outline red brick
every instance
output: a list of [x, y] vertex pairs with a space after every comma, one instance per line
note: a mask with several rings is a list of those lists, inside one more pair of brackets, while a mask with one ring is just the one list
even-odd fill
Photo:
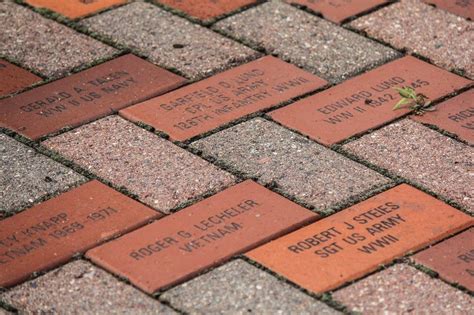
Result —
[[166, 92], [183, 84], [185, 79], [132, 55], [126, 55], [92, 68], [51, 83], [6, 99], [0, 100], [0, 125], [18, 132], [31, 139], [36, 139], [66, 127], [72, 127], [106, 115], [133, 104]]
[[301, 5], [305, 6], [313, 11], [321, 13], [325, 18], [330, 20], [336, 23], [341, 23], [346, 19], [369, 10], [388, 1], [384, 0], [312, 0], [286, 0], [287, 2]]
[[257, 2], [257, 0], [231, 0], [233, 1], [225, 0], [188, 0], [184, 1], [180, 0], [154, 0], [157, 2], [173, 8], [182, 11], [191, 16], [201, 20], [209, 20], [214, 18], [231, 12], [243, 7]]
[[97, 181], [92, 181], [50, 200], [46, 201], [5, 220], [0, 221], [0, 287], [12, 286], [27, 278], [32, 273], [52, 268], [67, 261], [76, 253], [84, 252], [106, 240], [141, 226], [151, 219], [159, 217], [159, 213], [121, 194]]
[[[151, 293], [188, 279], [205, 269], [220, 263], [235, 255], [250, 249], [316, 218], [315, 214], [249, 180], [232, 187], [220, 193], [109, 243], [88, 251], [86, 255], [96, 263], [112, 272], [125, 277], [144, 291]], [[219, 219], [221, 215], [227, 218]]]
[[424, 94], [432, 100], [439, 98], [470, 84], [470, 81], [412, 57], [408, 56], [387, 64], [347, 81], [327, 90], [270, 113], [271, 118], [289, 127], [297, 130], [326, 145], [331, 145], [395, 119], [407, 113], [408, 109], [396, 110], [391, 110], [400, 98], [394, 87], [409, 86], [415, 88], [417, 92]]
[[340, 212], [260, 247], [245, 255], [303, 287], [314, 292], [324, 292], [361, 277], [376, 269], [379, 265], [391, 262], [395, 258], [422, 247], [473, 224], [474, 220], [469, 216], [410, 186], [403, 184], [378, 195]]
[[436, 110], [432, 112], [427, 112], [420, 116], [413, 116], [412, 118], [417, 121], [428, 124], [434, 125], [456, 135], [460, 138], [472, 144], [474, 143], [474, 90], [471, 90], [461, 94], [451, 99], [436, 106]]
[[17, 91], [29, 86], [33, 84], [41, 81], [41, 78], [27, 71], [8, 62], [4, 60], [0, 59], [0, 97]]
[[435, 5], [439, 8], [450, 12], [457, 15], [474, 20], [474, 1], [470, 0], [424, 0], [424, 2]]
[[[268, 56], [227, 71], [164, 95], [120, 111], [121, 115], [131, 120], [143, 122], [169, 134], [172, 139], [182, 141], [214, 129], [231, 121], [244, 116], [273, 106], [326, 85], [326, 81], [274, 57]], [[288, 87], [291, 83], [295, 87]]]
[[41, 8], [46, 8], [61, 14], [69, 18], [74, 19], [86, 16], [102, 10], [106, 9], [115, 5], [123, 4], [127, 2], [127, 0], [68, 0], [64, 1], [50, 0], [26, 0], [27, 3], [33, 6]]
[[432, 247], [413, 256], [413, 258], [416, 262], [424, 265], [437, 272], [443, 278], [452, 282], [458, 283], [472, 291], [474, 291], [474, 228], [472, 228], [456, 236], [442, 242]]

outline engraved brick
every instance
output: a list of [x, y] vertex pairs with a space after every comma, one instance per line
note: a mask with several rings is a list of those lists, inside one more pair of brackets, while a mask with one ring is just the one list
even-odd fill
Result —
[[439, 128], [447, 131], [455, 135], [471, 144], [474, 144], [474, 88], [468, 91], [437, 105], [435, 111], [425, 113], [419, 116], [411, 116], [415, 120], [427, 124], [433, 125]]
[[395, 88], [406, 86], [414, 88], [416, 92], [424, 94], [432, 100], [439, 98], [470, 84], [470, 81], [412, 57], [408, 56], [384, 65], [367, 73], [358, 76], [322, 92], [270, 113], [271, 118], [285, 125], [297, 130], [326, 145], [332, 145], [357, 134], [379, 126], [387, 122], [406, 114], [408, 110], [392, 110], [400, 98]]
[[74, 254], [83, 252], [110, 238], [134, 229], [142, 225], [151, 219], [159, 217], [159, 213], [121, 194], [97, 181], [92, 181], [4, 220], [0, 224], [0, 287], [12, 286], [27, 278], [32, 273], [52, 268], [69, 260]]
[[462, 233], [436, 245], [417, 254], [412, 257], [416, 262], [424, 265], [437, 272], [443, 278], [451, 282], [458, 283], [474, 292], [474, 227]]
[[86, 255], [96, 263], [110, 271], [125, 277], [144, 291], [151, 293], [186, 280], [204, 270], [295, 228], [316, 219], [315, 214], [251, 181], [245, 181], [209, 198], [109, 243], [88, 251]]
[[463, 229], [474, 223], [471, 217], [408, 185], [403, 184], [326, 218], [246, 253], [247, 256], [308, 290], [321, 293], [339, 287], [345, 283], [361, 277], [376, 269], [380, 265], [388, 263], [409, 252], [423, 247], [450, 234]]
[[325, 81], [296, 67], [271, 56], [268, 56], [227, 71], [172, 92], [120, 111], [121, 115], [134, 121], [143, 122], [169, 134], [172, 139], [183, 141], [216, 128], [238, 118], [278, 104], [326, 85]]
[[73, 127], [111, 113], [125, 107], [166, 92], [183, 84], [185, 79], [132, 55], [126, 55], [84, 71], [25, 92], [11, 98], [0, 100], [0, 125], [16, 131], [32, 139], [37, 139], [50, 133], [58, 131], [66, 127]]

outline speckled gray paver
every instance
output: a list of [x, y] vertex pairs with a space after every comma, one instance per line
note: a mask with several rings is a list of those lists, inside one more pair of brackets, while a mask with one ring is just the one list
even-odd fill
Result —
[[253, 266], [242, 260], [235, 260], [210, 272], [165, 292], [160, 298], [168, 302], [175, 307], [190, 314], [283, 314], [338, 314], [338, 312], [267, 273]]
[[178, 70], [190, 79], [197, 79], [202, 78], [252, 59], [256, 58], [259, 54], [251, 49], [200, 26], [174, 15], [151, 4], [140, 2], [136, 2], [85, 20], [83, 24], [91, 30], [106, 36], [119, 43], [147, 55], [152, 62], [167, 68], [174, 68]]
[[86, 180], [85, 178], [71, 170], [43, 155], [37, 153], [32, 149], [9, 137], [0, 133], [0, 218], [5, 215], [26, 207], [38, 200], [47, 195], [66, 190], [72, 186]]
[[474, 152], [473, 148], [447, 137], [418, 123], [407, 119], [378, 130], [344, 146], [344, 149], [360, 157], [401, 177], [408, 179], [458, 203], [470, 211], [474, 211], [474, 202], [472, 186]]
[[10, 315], [11, 313], [1, 308], [0, 309], [0, 315]]
[[78, 260], [52, 271], [41, 277], [30, 281], [16, 287], [0, 296], [0, 299], [18, 309], [20, 313], [33, 314], [178, 314], [171, 309], [134, 288], [118, 280], [103, 270], [96, 267], [86, 261]]
[[49, 78], [56, 78], [65, 75], [72, 69], [79, 66], [83, 66], [99, 59], [112, 56], [116, 50], [87, 36], [76, 32], [65, 26], [45, 18], [29, 9], [8, 1], [4, 2], [0, 1], [0, 55], [4, 55], [15, 60], [24, 66], [34, 70]]
[[281, 58], [316, 74], [332, 82], [339, 82], [366, 69], [374, 67], [398, 56], [397, 52], [310, 14], [284, 3], [273, 1], [248, 10], [223, 20], [215, 24], [214, 28], [224, 32], [233, 37], [249, 43], [255, 46], [262, 47], [269, 53], [276, 54]]
[[117, 116], [110, 116], [43, 142], [43, 144], [95, 174], [111, 182], [115, 185], [125, 187], [137, 195], [141, 201], [163, 212], [167, 212], [181, 203], [200, 196], [206, 193], [218, 191], [230, 185], [234, 182], [233, 176], [225, 172], [171, 143]]
[[350, 27], [365, 31], [370, 36], [391, 44], [394, 47], [427, 57], [439, 66], [451, 70], [457, 69], [463, 71], [469, 78], [474, 78], [474, 28], [472, 22], [439, 9], [434, 8], [417, 0], [402, 0], [402, 1], [360, 18], [350, 23]]
[[474, 308], [474, 300], [468, 295], [448, 285], [437, 279], [434, 279], [410, 266], [403, 264], [399, 264], [372, 275], [334, 293], [333, 298], [341, 302], [354, 311], [360, 312], [364, 314], [470, 314]]
[[193, 143], [193, 147], [203, 151], [205, 155], [214, 157], [231, 167], [253, 177], [257, 177], [261, 184], [275, 183], [280, 190], [321, 210], [336, 206], [360, 194], [365, 194], [390, 182], [387, 178], [320, 145], [288, 130], [274, 123], [258, 118], [233, 127]]

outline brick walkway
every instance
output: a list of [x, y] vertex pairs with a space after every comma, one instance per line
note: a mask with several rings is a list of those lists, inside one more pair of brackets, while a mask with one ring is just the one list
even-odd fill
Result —
[[[321, 0], [258, 1], [254, 0], [160, 0], [138, 1], [116, 0], [0, 0], [0, 313], [55, 314], [283, 314], [390, 313], [470, 314], [474, 312], [474, 188], [473, 174], [474, 142], [474, 3], [470, 0]], [[419, 115], [409, 109], [392, 110], [400, 98], [395, 87], [410, 87], [426, 96], [435, 110]]]

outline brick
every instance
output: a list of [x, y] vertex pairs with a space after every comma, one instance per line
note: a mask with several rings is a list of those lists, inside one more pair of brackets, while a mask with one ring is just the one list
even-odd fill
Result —
[[45, 8], [63, 15], [71, 19], [75, 19], [79, 18], [98, 12], [116, 5], [124, 4], [128, 0], [72, 0], [66, 1], [44, 0], [26, 0], [27, 3], [33, 6], [40, 8]]
[[33, 74], [2, 59], [0, 59], [0, 97], [7, 95], [32, 85], [41, 81], [41, 78]]
[[189, 314], [244, 314], [248, 313], [261, 314], [299, 314], [303, 315], [318, 314], [338, 314], [340, 313], [309, 296], [282, 281], [242, 260], [238, 259], [228, 263], [201, 276], [169, 290], [160, 296], [160, 299]]
[[293, 229], [315, 219], [315, 214], [249, 180], [234, 186], [222, 192], [107, 244], [88, 251], [86, 255], [96, 263], [110, 271], [126, 278], [146, 292], [151, 293], [189, 279], [204, 270]]
[[435, 5], [439, 8], [460, 16], [473, 20], [474, 18], [474, 2], [471, 0], [460, 0], [456, 1], [448, 0], [424, 0], [424, 2]]
[[472, 297], [448, 285], [437, 279], [434, 279], [410, 266], [403, 264], [399, 264], [372, 275], [334, 293], [332, 297], [348, 306], [349, 310], [366, 314], [406, 314], [410, 313], [417, 314], [467, 314], [473, 309], [474, 305]]
[[216, 75], [162, 96], [120, 111], [121, 115], [133, 121], [143, 122], [167, 133], [174, 140], [184, 141], [200, 134], [207, 132], [241, 117], [279, 104], [283, 102], [316, 89], [325, 85], [327, 82], [296, 67], [271, 56], [268, 56]]
[[473, 242], [474, 236], [474, 228], [472, 228], [458, 235], [444, 241], [432, 247], [413, 256], [414, 261], [424, 265], [437, 272], [442, 278], [454, 283], [458, 283], [472, 291], [474, 291], [474, 246]]
[[324, 0], [320, 1], [310, 0], [286, 0], [287, 2], [297, 4], [308, 8], [313, 11], [321, 13], [325, 18], [339, 24], [345, 20], [353, 16], [360, 14], [369, 10], [379, 5], [383, 4], [387, 2], [386, 0]]
[[159, 213], [121, 194], [97, 181], [92, 181], [81, 186], [35, 206], [16, 215], [0, 222], [0, 264], [2, 268], [0, 272], [0, 286], [6, 287], [17, 284], [35, 272], [49, 269], [67, 261], [75, 254], [85, 251], [113, 237], [139, 227], [151, 219], [159, 217]]
[[203, 21], [207, 21], [212, 20], [218, 17], [232, 12], [241, 8], [252, 4], [257, 3], [257, 0], [235, 0], [231, 1], [223, 0], [190, 0], [186, 1], [178, 0], [154, 0], [157, 2], [181, 11], [192, 17], [196, 18]]
[[0, 294], [0, 298], [14, 307], [22, 313], [33, 314], [124, 314], [130, 313], [153, 314], [178, 314], [174, 311], [129, 285], [125, 284], [103, 270], [83, 260], [76, 260], [35, 279], [22, 284], [3, 294]]
[[435, 64], [448, 70], [462, 72], [469, 78], [474, 79], [474, 64], [472, 60], [472, 44], [474, 40], [474, 35], [471, 22], [426, 4], [418, 0], [404, 0], [381, 9], [371, 14], [362, 17], [350, 23], [349, 26], [358, 30], [365, 32], [371, 37], [387, 43], [398, 49], [402, 49], [410, 53], [418, 54], [427, 58]]
[[125, 187], [138, 196], [139, 200], [165, 213], [181, 204], [227, 187], [236, 181], [234, 177], [172, 143], [130, 123], [117, 116], [111, 116], [45, 141], [43, 144], [56, 151], [83, 167], [118, 186]]
[[455, 135], [471, 144], [474, 144], [474, 102], [473, 104], [474, 96], [474, 90], [470, 90], [455, 97], [436, 106], [436, 110], [432, 112], [428, 112], [421, 115], [411, 117], [416, 121], [426, 124], [430, 124], [447, 131]]
[[470, 81], [412, 57], [408, 56], [397, 60], [354, 78], [322, 92], [275, 111], [268, 114], [275, 120], [312, 138], [325, 145], [331, 145], [355, 135], [377, 127], [406, 114], [408, 110], [392, 110], [400, 97], [395, 87], [409, 86], [415, 88], [418, 93], [425, 94], [432, 101], [470, 84]]
[[114, 112], [120, 109], [154, 96], [164, 93], [183, 84], [185, 79], [132, 55], [126, 55], [71, 76], [23, 93], [12, 98], [0, 100], [0, 125], [7, 128], [14, 130], [31, 139], [38, 139], [50, 133], [58, 131], [66, 127], [74, 127]]
[[1, 1], [0, 6], [0, 25], [2, 25], [2, 32], [0, 32], [0, 55], [9, 57], [26, 68], [35, 70], [42, 75], [49, 78], [58, 78], [70, 73], [75, 68], [90, 64], [100, 59], [110, 57], [118, 51], [88, 36], [78, 33], [70, 28], [43, 17], [39, 14], [27, 8], [8, 1]]
[[150, 61], [163, 67], [176, 69], [192, 80], [197, 80], [215, 73], [235, 66], [248, 60], [256, 58], [260, 54], [247, 47], [226, 38], [206, 28], [199, 26], [148, 3], [136, 2], [84, 20], [82, 24], [94, 32], [98, 33], [147, 56]]
[[85, 181], [86, 179], [72, 170], [42, 155], [37, 153], [32, 149], [3, 134], [0, 134], [0, 219], [4, 216], [12, 214], [50, 195], [67, 190], [75, 185]]
[[261, 119], [254, 119], [195, 142], [190, 146], [202, 151], [205, 156], [211, 157], [231, 168], [258, 180], [263, 185], [274, 185], [280, 191], [321, 211], [328, 211], [349, 202], [352, 198], [370, 193], [391, 182], [387, 178], [326, 148], [271, 122]]
[[345, 29], [325, 20], [281, 2], [271, 1], [232, 16], [213, 24], [213, 28], [243, 42], [265, 49], [268, 54], [276, 55], [280, 58], [296, 65], [334, 83], [342, 81], [358, 73], [381, 64], [400, 55], [393, 50]]
[[445, 198], [456, 202], [467, 210], [472, 212], [474, 208], [473, 192], [469, 184], [472, 180], [471, 175], [474, 152], [472, 148], [443, 135], [411, 120], [403, 120], [376, 131], [344, 146], [345, 150], [371, 163], [387, 170], [394, 174], [409, 180], [425, 187]]
[[458, 231], [474, 223], [471, 217], [408, 185], [403, 184], [387, 191], [267, 244], [249, 252], [245, 255], [286, 278], [311, 291], [320, 293], [339, 287], [345, 283], [361, 277], [378, 268], [379, 265], [388, 263], [410, 251], [418, 249]]

